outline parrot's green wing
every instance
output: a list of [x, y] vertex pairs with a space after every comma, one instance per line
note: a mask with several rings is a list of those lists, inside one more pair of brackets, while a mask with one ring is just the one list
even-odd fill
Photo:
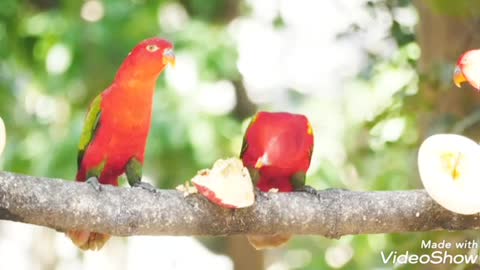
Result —
[[245, 153], [248, 147], [247, 136], [248, 133], [250, 128], [252, 125], [256, 120], [258, 116], [258, 112], [256, 115], [254, 115], [247, 128], [244, 134], [243, 139], [240, 155], [240, 158], [243, 158], [243, 156]]
[[[245, 133], [243, 138], [241, 150], [240, 154], [240, 158], [243, 158], [243, 156], [245, 153], [248, 147], [248, 144], [246, 140], [246, 133]], [[247, 130], [248, 132], [248, 129]]]
[[78, 148], [77, 165], [79, 169], [85, 152], [88, 146], [91, 142], [94, 137], [95, 133], [98, 129], [99, 124], [101, 116], [101, 107], [102, 97], [100, 93], [93, 101], [90, 106], [86, 116], [83, 130], [81, 135], [80, 142]]
[[[240, 158], [243, 159], [243, 157], [248, 147], [247, 136], [248, 133], [250, 128], [252, 125], [256, 120], [258, 116], [258, 112], [252, 119], [249, 124], [244, 134], [241, 150], [240, 154]], [[260, 178], [259, 172], [257, 169], [248, 167], [249, 168], [247, 168], [251, 177], [253, 184], [256, 186]]]
[[[291, 182], [295, 190], [298, 190], [304, 187], [305, 187], [306, 175], [306, 173], [304, 172], [296, 172], [292, 177]], [[309, 159], [310, 161], [313, 153], [313, 144], [312, 146], [308, 151]], [[308, 132], [311, 133], [311, 131]], [[309, 130], [311, 129], [310, 127]]]
[[306, 175], [305, 172], [298, 172], [294, 174], [291, 179], [291, 183], [295, 190], [301, 189], [301, 188], [305, 186]]

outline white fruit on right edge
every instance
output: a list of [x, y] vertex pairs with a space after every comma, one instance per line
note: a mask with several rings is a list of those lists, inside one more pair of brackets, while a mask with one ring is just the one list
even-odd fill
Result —
[[6, 132], [4, 123], [1, 117], [0, 118], [0, 157], [5, 147], [6, 139]]
[[452, 134], [438, 134], [428, 137], [422, 144], [419, 149], [418, 156], [418, 165], [420, 177], [427, 192], [435, 201], [443, 207], [453, 212], [466, 215], [473, 214], [480, 212], [480, 146], [474, 141], [463, 136]]

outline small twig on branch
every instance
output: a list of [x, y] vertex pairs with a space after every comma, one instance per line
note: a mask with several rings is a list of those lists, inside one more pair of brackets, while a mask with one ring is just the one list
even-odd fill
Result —
[[122, 236], [139, 235], [206, 235], [259, 234], [287, 233], [320, 235], [337, 238], [343, 235], [427, 231], [476, 229], [480, 228], [480, 215], [464, 216], [451, 213], [438, 205], [422, 190], [374, 192], [357, 192], [333, 189], [319, 191], [316, 195], [306, 192], [282, 193], [268, 193], [257, 197], [255, 205], [249, 208], [233, 210], [223, 209], [211, 203], [200, 195], [194, 194], [184, 198], [181, 192], [173, 190], [160, 190], [155, 194], [139, 188], [121, 188], [105, 185], [99, 193], [88, 184], [28, 176], [5, 172], [0, 172], [0, 219], [40, 225], [63, 231], [71, 229], [80, 229]]

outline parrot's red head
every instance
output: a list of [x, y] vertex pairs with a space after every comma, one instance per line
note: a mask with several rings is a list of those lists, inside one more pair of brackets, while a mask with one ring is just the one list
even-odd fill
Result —
[[245, 139], [248, 146], [245, 152], [242, 156], [244, 163], [247, 167], [253, 167], [262, 171], [270, 169], [280, 176], [289, 176], [294, 173], [307, 171], [310, 164], [311, 154], [313, 147], [313, 132], [310, 124], [307, 118], [302, 115], [286, 113], [277, 113], [261, 112], [256, 115], [247, 131]]
[[139, 43], [130, 53], [119, 70], [117, 78], [132, 80], [131, 79], [148, 81], [156, 79], [165, 68], [169, 64], [173, 66], [175, 65], [175, 57], [172, 43], [164, 39], [158, 38], [150, 38]]
[[475, 89], [480, 90], [480, 50], [471, 50], [464, 53], [460, 58], [457, 63], [454, 73], [453, 79], [456, 86], [460, 87], [463, 82], [468, 81]]

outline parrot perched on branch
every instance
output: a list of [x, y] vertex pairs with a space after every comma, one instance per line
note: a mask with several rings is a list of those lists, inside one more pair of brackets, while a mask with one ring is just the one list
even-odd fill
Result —
[[[313, 130], [307, 118], [302, 115], [280, 112], [276, 113], [264, 112], [259, 112], [252, 119], [245, 133], [240, 156], [245, 166], [249, 171], [253, 182], [260, 191], [267, 192], [273, 190], [277, 190], [280, 192], [291, 192], [297, 190], [304, 190], [309, 191], [305, 185], [305, 179], [306, 173], [310, 165], [314, 142]], [[285, 234], [277, 234], [269, 236], [255, 235], [251, 235], [247, 236], [248, 240], [256, 249], [260, 249], [276, 247], [285, 243], [290, 239], [291, 235]]]
[[475, 50], [470, 50], [464, 53], [459, 59], [456, 67], [454, 72], [453, 81], [457, 87], [461, 87], [461, 83], [468, 81], [472, 87], [473, 87], [477, 90], [480, 90], [480, 48]]
[[[147, 183], [141, 182], [143, 161], [147, 138], [151, 125], [153, 97], [157, 79], [168, 64], [175, 65], [175, 56], [173, 52], [173, 46], [169, 41], [158, 38], [152, 38], [143, 41], [136, 46], [126, 58], [118, 71], [112, 84], [92, 101], [87, 113], [80, 141], [77, 159], [78, 169], [76, 180], [81, 182], [86, 181], [100, 191], [100, 184], [118, 185], [118, 177], [125, 172], [129, 183], [133, 187], [139, 187], [155, 192], [155, 188]], [[101, 249], [111, 236], [102, 233], [72, 230], [67, 233], [75, 245], [84, 250], [96, 250]]]

